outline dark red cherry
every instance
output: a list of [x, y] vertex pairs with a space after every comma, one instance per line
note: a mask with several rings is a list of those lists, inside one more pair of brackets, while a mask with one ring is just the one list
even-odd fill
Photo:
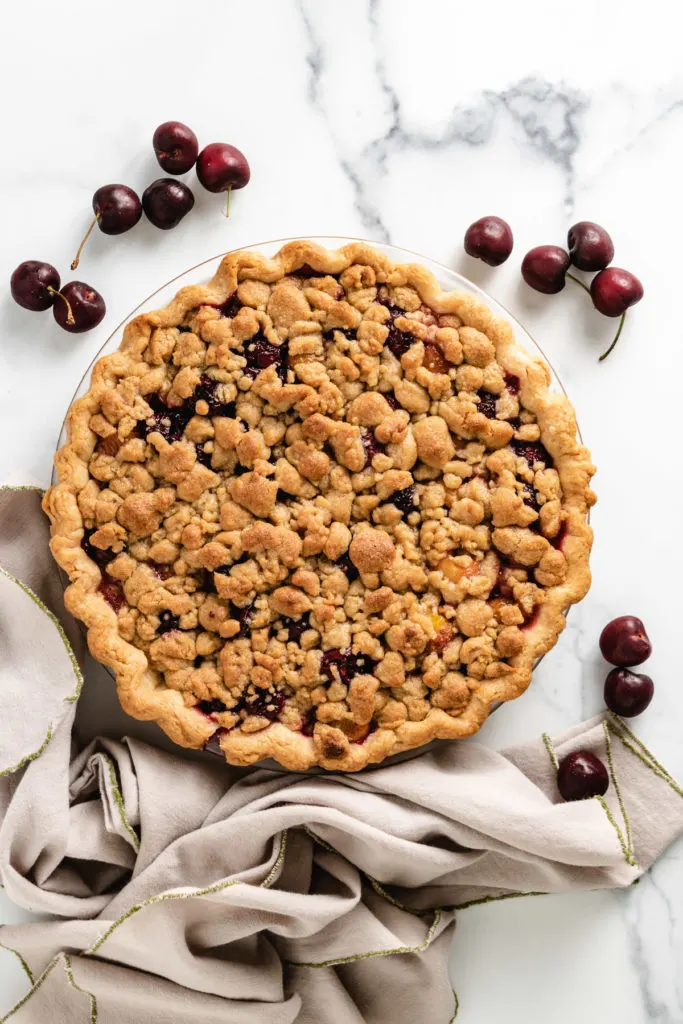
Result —
[[632, 672], [628, 668], [618, 667], [611, 670], [606, 679], [604, 691], [604, 697], [607, 707], [615, 713], [623, 717], [634, 717], [640, 714], [647, 708], [651, 701], [654, 693], [654, 685], [652, 680], [648, 675]]
[[177, 226], [184, 217], [193, 208], [195, 201], [193, 193], [187, 185], [182, 182], [167, 178], [163, 178], [155, 181], [146, 188], [142, 197], [142, 203], [145, 214], [153, 225], [163, 230], [168, 230]]
[[78, 266], [83, 248], [96, 223], [102, 232], [108, 235], [117, 235], [128, 231], [138, 223], [142, 215], [142, 204], [136, 192], [127, 186], [120, 184], [108, 184], [97, 189], [93, 196], [92, 204], [95, 217], [81, 243], [75, 258], [71, 265], [71, 269], [75, 270]]
[[229, 189], [240, 189], [247, 185], [250, 179], [250, 170], [248, 162], [240, 150], [228, 144], [220, 143], [213, 143], [205, 147], [198, 156], [196, 168], [198, 178], [202, 186], [211, 192], [217, 193]]
[[142, 214], [142, 208], [140, 199], [135, 191], [127, 186], [120, 184], [110, 184], [99, 188], [94, 194], [92, 203], [99, 227], [102, 232], [109, 235], [116, 235], [126, 232], [138, 223]]
[[581, 800], [605, 794], [609, 786], [609, 778], [607, 770], [604, 765], [595, 755], [588, 751], [576, 751], [565, 757], [559, 765], [557, 780], [558, 788], [562, 797], [567, 801]]
[[510, 226], [503, 220], [494, 216], [484, 216], [469, 226], [464, 237], [464, 247], [468, 255], [482, 260], [490, 266], [500, 266], [509, 256], [513, 247], [513, 236]]
[[71, 333], [81, 333], [94, 328], [101, 322], [106, 312], [105, 302], [100, 294], [89, 285], [79, 281], [72, 281], [63, 286], [56, 294], [59, 298], [53, 306], [53, 314], [56, 321], [63, 329]]
[[585, 271], [598, 271], [607, 267], [614, 257], [614, 247], [611, 237], [605, 229], [596, 223], [588, 221], [581, 221], [571, 227], [568, 232], [568, 245], [570, 260], [579, 269]]
[[521, 272], [526, 283], [534, 289], [545, 294], [556, 294], [565, 287], [565, 276], [570, 264], [569, 254], [562, 248], [552, 245], [543, 245], [531, 249], [525, 256], [522, 263]]
[[600, 648], [604, 658], [615, 666], [629, 667], [641, 664], [650, 656], [652, 648], [643, 623], [640, 619], [634, 616], [626, 615], [614, 619], [604, 628], [600, 637]]
[[591, 298], [596, 309], [604, 315], [610, 317], [619, 317], [629, 308], [641, 300], [644, 293], [642, 283], [629, 271], [615, 267], [608, 267], [596, 275], [593, 279], [590, 286]]
[[12, 298], [21, 306], [32, 311], [43, 311], [52, 306], [55, 300], [55, 294], [60, 288], [60, 277], [56, 269], [48, 263], [33, 260], [29, 260], [20, 264], [12, 274], [10, 282]]
[[158, 161], [163, 170], [168, 173], [177, 175], [182, 174], [190, 170], [196, 161], [199, 149], [196, 135], [189, 127], [180, 122], [174, 121], [166, 121], [155, 130], [153, 137], [153, 147]]

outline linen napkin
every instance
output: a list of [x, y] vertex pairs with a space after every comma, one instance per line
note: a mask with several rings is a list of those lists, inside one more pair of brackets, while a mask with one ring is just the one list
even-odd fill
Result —
[[[584, 723], [552, 741], [546, 737], [501, 754], [474, 742], [445, 744], [410, 760], [348, 776], [286, 773], [260, 768], [239, 771], [209, 757], [197, 763], [133, 739], [96, 739], [80, 750], [72, 730], [81, 681], [81, 635], [63, 611], [59, 580], [47, 549], [47, 528], [35, 490], [0, 492], [0, 861], [0, 877], [11, 900], [57, 919], [0, 928], [0, 943], [18, 953], [30, 980], [27, 994], [1, 1021], [61, 1024], [247, 1024], [365, 1024], [444, 1024], [455, 1019], [458, 1003], [448, 981], [446, 962], [457, 911], [474, 903], [516, 896], [629, 885], [683, 828], [683, 791], [618, 718], [607, 717]], [[564, 804], [556, 791], [555, 762], [570, 750], [589, 747], [609, 765], [611, 784], [605, 798]]]

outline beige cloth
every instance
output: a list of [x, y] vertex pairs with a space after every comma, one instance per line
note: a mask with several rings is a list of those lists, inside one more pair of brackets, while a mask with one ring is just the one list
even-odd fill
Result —
[[[444, 1024], [454, 1019], [457, 1003], [445, 967], [457, 909], [482, 900], [520, 894], [629, 885], [683, 828], [683, 792], [616, 718], [587, 722], [551, 743], [539, 740], [501, 755], [473, 742], [444, 744], [420, 757], [353, 776], [289, 774], [261, 769], [238, 772], [213, 759], [193, 763], [135, 740], [98, 739], [79, 752], [71, 736], [81, 672], [50, 604], [79, 643], [62, 610], [37, 493], [4, 491], [0, 496], [0, 561], [16, 579], [30, 580], [31, 593], [7, 576], [0, 577], [0, 875], [11, 900], [59, 919], [0, 928], [0, 942], [20, 954], [34, 983], [10, 1017], [17, 1024], [162, 1024], [247, 1024], [363, 1024]], [[579, 747], [589, 747], [611, 765], [612, 781], [606, 799], [564, 804], [557, 795], [552, 759]]]

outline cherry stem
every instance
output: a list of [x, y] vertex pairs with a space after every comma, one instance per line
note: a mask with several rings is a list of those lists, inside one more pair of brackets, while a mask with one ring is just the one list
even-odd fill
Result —
[[590, 295], [590, 288], [582, 281], [577, 277], [570, 273], [566, 273], [566, 277], [573, 281], [585, 290]]
[[225, 213], [226, 219], [230, 216], [231, 199], [231, 195], [232, 187], [228, 185], [227, 192], [227, 197], [226, 214]]
[[92, 231], [100, 218], [100, 213], [98, 213], [90, 225], [78, 249], [76, 256], [71, 265], [71, 271], [76, 270], [79, 264], [82, 251]]
[[611, 344], [607, 350], [599, 357], [599, 361], [603, 361], [611, 352], [614, 348], [619, 338], [623, 328], [626, 316], [626, 312], [624, 312], [621, 317], [619, 325], [615, 336]]
[[72, 308], [67, 298], [59, 291], [48, 285], [48, 292], [60, 298], [65, 302], [67, 309], [67, 318], [66, 323], [72, 327], [75, 323]]
[[[599, 361], [603, 361], [612, 351], [616, 345], [622, 331], [625, 322], [626, 312], [624, 312], [621, 317], [619, 325], [614, 338], [608, 349], [599, 357]], [[568, 272], [565, 276], [583, 288], [589, 295], [591, 294], [590, 289], [586, 284], [577, 277]]]

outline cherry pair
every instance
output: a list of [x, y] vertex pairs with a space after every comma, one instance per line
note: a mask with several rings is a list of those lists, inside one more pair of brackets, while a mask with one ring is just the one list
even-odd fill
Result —
[[60, 275], [52, 265], [41, 261], [29, 260], [19, 265], [11, 276], [11, 293], [16, 302], [24, 308], [34, 311], [43, 311], [52, 307], [55, 320], [65, 330], [71, 333], [80, 333], [92, 329], [100, 323], [107, 310], [102, 296], [92, 287], [82, 281], [71, 281], [60, 288]]

